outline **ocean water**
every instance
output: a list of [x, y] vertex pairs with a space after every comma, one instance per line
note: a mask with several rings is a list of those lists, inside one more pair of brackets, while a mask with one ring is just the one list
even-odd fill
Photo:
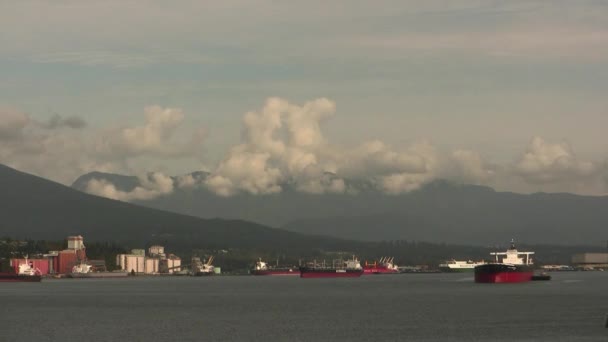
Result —
[[551, 281], [516, 284], [474, 284], [472, 274], [410, 274], [367, 276], [351, 279], [301, 279], [297, 277], [228, 276], [208, 277], [131, 277], [124, 279], [80, 279], [46, 280], [41, 283], [0, 283], [0, 341], [310, 341], [608, 341], [608, 328], [604, 328], [608, 307], [608, 272], [553, 272]]

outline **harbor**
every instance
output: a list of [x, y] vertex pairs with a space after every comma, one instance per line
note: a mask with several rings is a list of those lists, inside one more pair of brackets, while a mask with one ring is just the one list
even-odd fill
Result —
[[[449, 259], [437, 265], [397, 265], [394, 257], [382, 256], [378, 258], [362, 261], [354, 254], [349, 258], [341, 258], [330, 260], [299, 260], [298, 264], [280, 265], [278, 258], [273, 266], [259, 258], [251, 263], [249, 268], [230, 271], [224, 275], [238, 275], [275, 276], [296, 275], [302, 278], [313, 278], [338, 277], [357, 278], [363, 275], [369, 276], [408, 273], [420, 274], [433, 273], [474, 273], [474, 281], [485, 283], [508, 282], [525, 282], [533, 280], [551, 280], [550, 272], [581, 271], [603, 271], [606, 264], [602, 263], [608, 254], [596, 253], [575, 254], [572, 259], [577, 265], [536, 265], [531, 257], [536, 253], [530, 251], [522, 252], [517, 250], [513, 239], [509, 248], [504, 252], [490, 252], [491, 258], [476, 261]], [[108, 269], [105, 260], [89, 260], [83, 236], [78, 235], [66, 237], [66, 249], [47, 252], [36, 257], [24, 256], [7, 260], [8, 266], [2, 266], [8, 270], [0, 271], [0, 281], [40, 281], [44, 279], [105, 278], [123, 278], [129, 276], [223, 276], [221, 265], [214, 265], [216, 259], [214, 255], [193, 255], [185, 262], [175, 254], [166, 251], [164, 246], [154, 244], [146, 249], [133, 249], [128, 253], [120, 253], [115, 256], [115, 264], [112, 269]], [[228, 252], [223, 250], [219, 254]]]

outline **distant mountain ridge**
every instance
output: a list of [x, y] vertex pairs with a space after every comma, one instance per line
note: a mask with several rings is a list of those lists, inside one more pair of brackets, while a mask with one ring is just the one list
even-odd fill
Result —
[[54, 182], [10, 168], [0, 164], [0, 231], [0, 237], [25, 238], [40, 240], [60, 240], [69, 235], [80, 234], [88, 240], [126, 242], [140, 247], [152, 242], [168, 243], [173, 246], [179, 245], [185, 248], [244, 248], [264, 250], [310, 250], [320, 248], [340, 249], [353, 244], [347, 241], [324, 237], [304, 235], [240, 220], [206, 219], [158, 210], [87, 194]]
[[[269, 195], [238, 194], [231, 197], [220, 197], [204, 188], [190, 189], [176, 189], [173, 193], [150, 200], [133, 202], [147, 206], [202, 217], [215, 217], [246, 220], [308, 234], [321, 234], [344, 238], [364, 240], [410, 240], [464, 244], [491, 245], [515, 238], [526, 243], [557, 244], [591, 244], [608, 239], [608, 197], [582, 196], [562, 193], [552, 194], [521, 194], [506, 192], [497, 192], [491, 188], [483, 186], [456, 184], [441, 180], [434, 181], [420, 189], [407, 193], [395, 195], [384, 194], [362, 181], [347, 180], [347, 184], [355, 184], [364, 189], [356, 194], [325, 194], [321, 195], [298, 192], [292, 184], [284, 184], [282, 193]], [[112, 177], [121, 176], [96, 173], [82, 176], [72, 186], [81, 190], [90, 179], [104, 179], [112, 183]], [[117, 185], [126, 190], [133, 178], [122, 178], [126, 182]]]

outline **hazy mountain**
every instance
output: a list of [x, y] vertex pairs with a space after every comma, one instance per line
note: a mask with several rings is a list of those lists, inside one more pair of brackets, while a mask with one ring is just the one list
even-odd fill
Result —
[[[572, 244], [591, 244], [608, 239], [608, 197], [580, 196], [560, 193], [556, 194], [537, 193], [529, 195], [495, 191], [489, 187], [455, 184], [444, 181], [435, 181], [418, 190], [398, 195], [390, 195], [375, 191], [371, 185], [363, 182], [348, 181], [347, 185], [360, 190], [354, 194], [309, 194], [296, 191], [293, 184], [284, 184], [282, 193], [271, 195], [259, 195], [241, 194], [230, 197], [218, 196], [203, 188], [185, 190], [177, 188], [173, 193], [152, 200], [135, 202], [143, 205], [207, 218], [216, 217], [248, 220], [309, 234], [322, 234], [351, 239], [372, 240], [391, 240], [398, 239], [465, 244], [494, 244], [508, 241], [512, 238], [531, 243]], [[88, 179], [94, 178], [110, 180], [114, 175], [107, 176], [99, 173], [82, 176]], [[73, 186], [82, 189], [83, 182], [80, 178]]]
[[[0, 165], [0, 237], [60, 240], [71, 234], [81, 234], [88, 240], [106, 240], [132, 243], [141, 246], [153, 241], [195, 248], [253, 248], [279, 250], [301, 250], [321, 248], [339, 249], [352, 244], [336, 239], [303, 235], [239, 220], [203, 219], [196, 217], [167, 212], [86, 194], [63, 185]], [[129, 179], [118, 176], [117, 179]]]

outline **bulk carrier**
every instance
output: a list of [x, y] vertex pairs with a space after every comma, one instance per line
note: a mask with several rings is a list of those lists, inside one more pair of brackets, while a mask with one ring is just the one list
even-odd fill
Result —
[[250, 274], [254, 275], [273, 276], [281, 276], [300, 275], [300, 270], [296, 267], [279, 267], [278, 265], [274, 267], [268, 265], [265, 261], [264, 263], [260, 258], [255, 264], [253, 268], [250, 270]]
[[300, 267], [300, 278], [345, 278], [360, 277], [364, 271], [359, 261], [353, 255], [353, 258], [349, 260], [334, 260], [331, 266], [326, 266], [324, 262], [322, 264], [318, 264], [315, 262], [308, 264], [305, 266]]
[[[510, 246], [506, 252], [495, 252], [489, 254], [495, 256], [495, 262], [489, 263], [482, 265], [476, 266], [474, 270], [475, 274], [475, 282], [480, 283], [513, 283], [526, 282], [532, 280], [533, 274], [533, 262], [531, 256], [535, 252], [519, 252], [516, 248], [513, 239]], [[500, 255], [503, 260], [498, 260]]]

